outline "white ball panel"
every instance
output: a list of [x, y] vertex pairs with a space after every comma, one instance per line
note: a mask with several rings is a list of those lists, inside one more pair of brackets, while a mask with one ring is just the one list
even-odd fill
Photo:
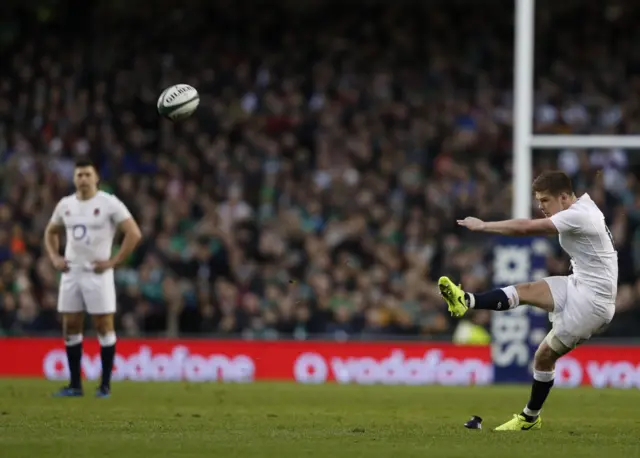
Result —
[[185, 84], [178, 84], [166, 88], [160, 95], [157, 102], [157, 107], [159, 114], [171, 120], [176, 121], [187, 118], [195, 111], [199, 104], [199, 95], [196, 89], [189, 85]]

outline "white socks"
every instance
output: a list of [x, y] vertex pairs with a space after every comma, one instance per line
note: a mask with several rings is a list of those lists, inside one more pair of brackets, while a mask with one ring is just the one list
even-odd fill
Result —
[[100, 346], [105, 347], [114, 346], [117, 340], [115, 332], [110, 332], [104, 335], [98, 335], [98, 340], [100, 344]]
[[[534, 380], [545, 383], [553, 382], [555, 375], [555, 371], [543, 371], [533, 370], [533, 376]], [[527, 404], [523, 410], [524, 414], [531, 417], [536, 417], [540, 415], [541, 410], [534, 410], [529, 408]], [[544, 393], [544, 398], [540, 401], [533, 400], [534, 403], [542, 404], [546, 398], [551, 387], [550, 386], [546, 388], [546, 393]], [[535, 392], [531, 394], [535, 397], [535, 393]], [[534, 392], [536, 387], [534, 383]], [[532, 400], [529, 401], [532, 402]]]
[[82, 343], [83, 341], [83, 335], [81, 334], [72, 334], [74, 335], [69, 335], [65, 337], [65, 345], [68, 346], [74, 346]]
[[509, 304], [509, 309], [513, 309], [519, 306], [520, 302], [519, 300], [519, 296], [515, 286], [509, 286], [500, 289], [506, 294]]

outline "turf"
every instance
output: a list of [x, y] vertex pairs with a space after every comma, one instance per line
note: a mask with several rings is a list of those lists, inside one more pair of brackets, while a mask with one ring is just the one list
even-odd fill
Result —
[[[445, 457], [560, 457], [601, 458], [606, 454], [628, 458], [640, 456], [640, 418], [638, 411], [639, 391], [577, 389], [552, 391], [544, 418], [543, 430], [534, 432], [497, 433], [490, 430], [522, 407], [528, 395], [528, 387], [472, 387], [468, 388], [333, 385], [249, 384], [117, 383], [112, 399], [53, 399], [48, 396], [59, 385], [37, 380], [0, 380], [0, 456], [4, 458], [63, 457], [170, 458], [187, 457], [350, 457]], [[462, 425], [473, 414], [483, 416], [485, 430], [466, 430]]]

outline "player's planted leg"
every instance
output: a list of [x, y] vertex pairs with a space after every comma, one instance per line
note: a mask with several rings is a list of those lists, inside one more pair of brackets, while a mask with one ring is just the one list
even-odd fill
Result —
[[83, 336], [82, 334], [83, 320], [82, 314], [63, 314], [63, 320], [64, 336], [68, 365], [70, 376], [69, 385], [53, 394], [57, 397], [77, 397], [83, 395], [81, 377], [81, 370], [82, 348]]
[[538, 418], [543, 405], [547, 398], [554, 383], [554, 370], [548, 371], [544, 371], [534, 370], [533, 380], [530, 398], [521, 415], [529, 422], [533, 422]]
[[[543, 405], [547, 398], [554, 383], [555, 367], [557, 360], [564, 354], [568, 353], [570, 349], [559, 342], [552, 331], [538, 348], [534, 357], [534, 376], [530, 398], [522, 413], [523, 416], [529, 421], [534, 421], [539, 415]], [[552, 349], [553, 345], [557, 350]], [[550, 341], [554, 343], [549, 344]]]
[[116, 349], [116, 342], [117, 340], [113, 324], [113, 315], [96, 315], [93, 320], [98, 331], [98, 338], [101, 348], [101, 355], [102, 371], [101, 382], [96, 392], [96, 397], [109, 397], [111, 390], [111, 380]]
[[[555, 367], [556, 362], [563, 354], [567, 353], [570, 349], [565, 347], [554, 336], [552, 332], [539, 347], [534, 358], [534, 374], [530, 397], [523, 411], [518, 415], [514, 415], [513, 419], [496, 428], [496, 431], [510, 431], [531, 430], [540, 429], [541, 425], [541, 420], [540, 413], [554, 383]], [[553, 340], [558, 351], [554, 350], [548, 343], [549, 340]]]

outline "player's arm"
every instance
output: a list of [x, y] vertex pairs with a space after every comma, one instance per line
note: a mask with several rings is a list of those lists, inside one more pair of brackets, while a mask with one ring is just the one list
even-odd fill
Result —
[[580, 231], [584, 224], [584, 215], [577, 209], [571, 207], [553, 215], [548, 218], [531, 220], [527, 219], [515, 219], [493, 222], [485, 222], [476, 218], [470, 217], [458, 221], [458, 224], [472, 230], [492, 233], [510, 236], [536, 236], [555, 235], [559, 233], [567, 233]]
[[501, 221], [487, 222], [475, 218], [469, 217], [462, 220], [458, 220], [458, 224], [471, 230], [510, 236], [542, 236], [558, 234], [558, 230], [550, 218], [529, 220], [531, 219], [513, 219]]
[[55, 268], [62, 271], [66, 271], [68, 267], [66, 262], [60, 254], [60, 236], [64, 230], [64, 224], [60, 212], [60, 205], [58, 204], [55, 209], [51, 218], [45, 229], [44, 240], [45, 249], [48, 256]]
[[111, 220], [124, 235], [122, 243], [117, 253], [108, 260], [94, 262], [94, 272], [100, 273], [113, 268], [124, 262], [127, 258], [134, 250], [142, 238], [140, 228], [125, 205], [118, 199], [112, 195], [110, 203], [110, 216]]
[[134, 250], [141, 240], [142, 236], [139, 226], [132, 216], [119, 223], [118, 228], [124, 235], [123, 241], [117, 253], [112, 257], [111, 262], [112, 266], [115, 267], [125, 261]]
[[60, 236], [63, 230], [63, 226], [57, 225], [52, 222], [49, 222], [45, 229], [44, 240], [45, 248], [48, 255], [51, 260], [60, 255], [59, 248], [60, 250]]

